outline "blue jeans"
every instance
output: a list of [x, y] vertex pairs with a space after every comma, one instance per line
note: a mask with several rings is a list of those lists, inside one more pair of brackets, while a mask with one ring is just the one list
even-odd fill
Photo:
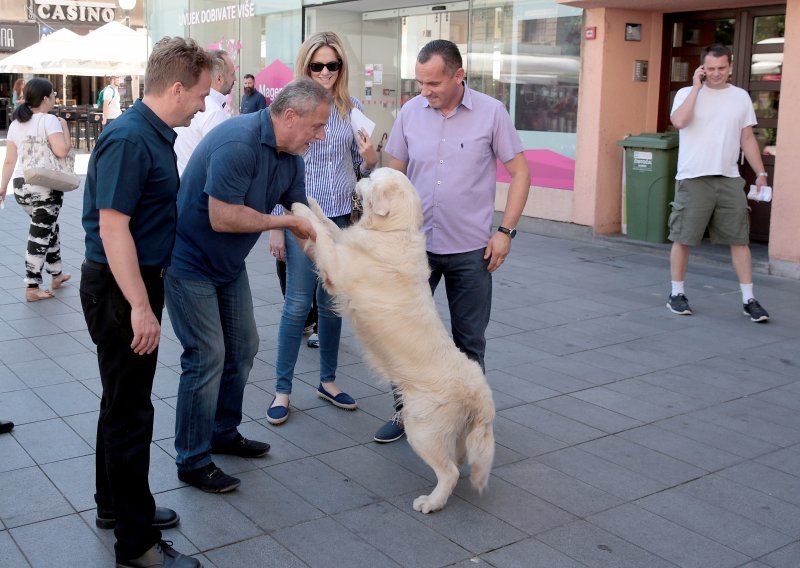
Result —
[[[437, 254], [428, 252], [428, 260], [431, 271], [429, 282], [433, 294], [442, 278], [445, 280], [445, 286], [451, 320], [451, 331], [455, 345], [471, 359], [479, 363], [485, 373], [485, 365], [484, 361], [486, 345], [485, 333], [490, 319], [492, 294], [492, 278], [487, 269], [489, 260], [484, 260], [485, 248], [474, 251], [452, 254]], [[397, 390], [393, 388], [395, 410], [402, 410], [402, 400]]]
[[210, 453], [212, 444], [224, 444], [235, 439], [242, 419], [242, 403], [244, 390], [259, 344], [248, 277], [245, 269], [233, 282], [218, 286], [208, 281], [176, 278], [168, 274], [165, 281], [166, 303], [173, 328], [183, 347], [181, 359], [182, 371], [177, 399], [175, 448], [177, 453], [176, 460], [179, 471], [188, 471], [201, 468], [213, 462]]
[[[316, 289], [320, 362], [320, 383], [335, 382], [338, 361], [338, 353], [342, 322], [341, 317], [336, 313], [332, 296], [326, 292], [322, 285], [317, 285], [317, 276], [313, 265], [290, 232], [285, 230], [287, 276], [286, 293], [279, 329], [277, 358], [276, 363], [276, 393], [291, 394], [294, 371], [301, 343], [305, 323]], [[331, 218], [340, 228], [346, 227], [349, 221], [349, 215]]]

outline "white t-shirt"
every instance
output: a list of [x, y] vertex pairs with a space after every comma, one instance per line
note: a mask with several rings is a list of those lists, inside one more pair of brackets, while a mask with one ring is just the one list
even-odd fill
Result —
[[[722, 89], [713, 89], [704, 87], [698, 92], [693, 118], [689, 125], [679, 131], [679, 153], [676, 179], [690, 179], [704, 176], [719, 175], [727, 177], [739, 177], [738, 161], [740, 150], [741, 133], [744, 128], [755, 125], [757, 121], [750, 96], [746, 91], [732, 84]], [[686, 87], [679, 90], [674, 99], [672, 114], [686, 101], [692, 87]]]
[[[46, 137], [63, 131], [60, 122], [56, 116], [46, 113], [37, 113], [34, 113], [29, 121], [22, 123], [17, 120], [12, 121], [8, 129], [7, 140], [13, 142], [16, 147], [18, 156], [14, 171], [12, 175], [13, 178], [22, 177], [24, 168], [19, 159], [22, 145], [25, 139], [29, 136], [40, 136], [43, 129]], [[40, 127], [40, 121], [44, 121], [44, 129]]]
[[103, 101], [109, 103], [107, 111], [104, 116], [107, 119], [115, 119], [121, 115], [120, 98], [119, 91], [111, 85], [107, 85], [104, 89], [103, 94]]
[[179, 175], [183, 173], [194, 150], [206, 134], [230, 116], [223, 105], [226, 100], [226, 96], [212, 88], [209, 94], [205, 99], [205, 111], [196, 113], [188, 127], [178, 127], [174, 129], [177, 135], [174, 147], [177, 159], [177, 164]]

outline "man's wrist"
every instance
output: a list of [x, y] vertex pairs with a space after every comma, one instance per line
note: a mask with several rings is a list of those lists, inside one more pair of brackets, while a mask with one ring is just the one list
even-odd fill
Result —
[[758, 172], [756, 175], [756, 177], [763, 177], [767, 178], [769, 174], [767, 173], [769, 172], [761, 171], [763, 172]]

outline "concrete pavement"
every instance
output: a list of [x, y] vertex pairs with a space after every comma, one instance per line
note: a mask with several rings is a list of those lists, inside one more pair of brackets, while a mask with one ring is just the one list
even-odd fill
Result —
[[[612, 239], [579, 240], [520, 232], [511, 255], [494, 280], [494, 303], [486, 363], [498, 411], [496, 423], [497, 458], [487, 492], [478, 497], [463, 477], [445, 510], [425, 517], [411, 509], [412, 498], [429, 491], [435, 477], [403, 441], [382, 446], [371, 441], [374, 431], [391, 413], [391, 396], [364, 365], [357, 342], [346, 328], [341, 345], [339, 385], [360, 402], [356, 413], [338, 410], [316, 397], [319, 352], [302, 346], [290, 420], [277, 428], [265, 423], [264, 412], [272, 398], [277, 331], [282, 301], [273, 264], [262, 239], [248, 263], [262, 345], [245, 394], [243, 434], [272, 444], [268, 458], [247, 460], [219, 455], [217, 465], [242, 479], [241, 489], [226, 495], [207, 495], [178, 481], [173, 460], [174, 412], [181, 350], [166, 316], [153, 397], [156, 413], [150, 482], [158, 504], [175, 508], [183, 519], [178, 528], [164, 532], [178, 550], [198, 556], [206, 566], [227, 567], [599, 567], [798, 568], [800, 555], [800, 282], [756, 274], [756, 295], [774, 318], [768, 324], [754, 324], [742, 315], [738, 286], [730, 266], [700, 259], [692, 261], [686, 288], [695, 316], [674, 316], [664, 306], [670, 278], [665, 247], [636, 248]], [[22, 279], [28, 219], [11, 198], [0, 215], [0, 417], [17, 422], [13, 433], [0, 436], [0, 567], [113, 566], [113, 533], [94, 528], [94, 441], [100, 389], [97, 364], [80, 308], [78, 289], [83, 248], [80, 190], [67, 195], [61, 217], [62, 254], [73, 279], [50, 300], [26, 304]], [[443, 294], [436, 293], [441, 313], [447, 316]]]

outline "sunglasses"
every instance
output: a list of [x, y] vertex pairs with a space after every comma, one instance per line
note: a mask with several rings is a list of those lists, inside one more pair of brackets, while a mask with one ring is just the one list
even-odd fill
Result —
[[57, 98], [57, 91], [53, 90], [55, 91], [52, 91], [50, 96], [53, 98]]
[[319, 73], [324, 69], [322, 68], [327, 68], [331, 72], [337, 72], [342, 66], [342, 60], [338, 59], [340, 60], [332, 61], [327, 63], [313, 62], [309, 64], [309, 68], [311, 71]]

